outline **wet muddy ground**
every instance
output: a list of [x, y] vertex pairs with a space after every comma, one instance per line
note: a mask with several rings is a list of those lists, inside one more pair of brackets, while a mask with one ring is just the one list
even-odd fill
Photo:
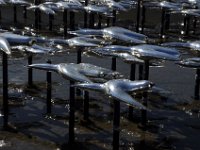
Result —
[[[200, 101], [193, 100], [194, 86], [195, 70], [180, 67], [171, 62], [165, 62], [163, 67], [150, 68], [150, 75], [149, 80], [155, 83], [159, 88], [159, 94], [155, 92], [149, 94], [149, 107], [151, 110], [148, 114], [148, 127], [146, 131], [140, 128], [140, 111], [134, 109], [134, 118], [130, 122], [128, 119], [128, 106], [121, 104], [120, 143], [120, 149], [148, 149], [169, 150], [173, 149], [184, 150], [200, 150]], [[9, 59], [9, 96], [10, 110], [9, 121], [14, 130], [8, 132], [0, 130], [0, 149], [16, 150], [17, 149], [70, 149], [67, 144], [68, 140], [69, 94], [69, 82], [65, 80], [57, 74], [52, 73], [53, 84], [52, 99], [53, 104], [51, 116], [46, 114], [46, 73], [43, 71], [34, 70], [34, 87], [30, 88], [27, 87], [27, 56], [15, 53]], [[83, 101], [81, 97], [76, 97], [76, 107], [75, 136], [76, 142], [73, 146], [73, 149], [99, 149], [101, 150], [112, 149], [112, 108], [113, 102], [104, 95], [90, 91], [90, 121], [86, 123], [83, 119]], [[32, 27], [34, 22], [33, 12], [28, 12], [28, 17], [25, 21], [22, 16], [22, 8], [18, 7], [18, 23], [14, 25], [12, 19], [12, 9], [9, 7], [2, 7], [2, 17], [1, 22], [2, 28], [7, 28], [11, 26], [17, 26], [22, 29], [24, 25]], [[152, 41], [160, 41], [157, 39], [160, 23], [160, 10], [150, 10], [147, 16], [146, 27], [144, 33], [155, 39]], [[46, 62], [49, 58], [53, 63], [70, 62], [76, 62], [76, 53], [64, 52], [49, 56], [34, 56], [33, 63]], [[46, 35], [54, 37], [63, 37], [60, 28], [62, 26], [62, 14], [56, 15], [54, 23], [54, 31], [49, 33], [46, 29], [48, 23], [47, 16], [42, 14], [42, 30], [38, 31], [42, 35]], [[171, 29], [167, 35], [166, 41], [176, 41], [181, 37], [180, 32], [182, 28], [180, 24], [183, 19], [179, 16], [173, 16]], [[135, 30], [135, 11], [129, 11], [130, 18], [126, 12], [118, 15], [117, 25], [126, 27]], [[82, 62], [87, 62], [107, 68], [111, 67], [111, 58], [99, 58], [83, 56]], [[117, 70], [125, 75], [129, 79], [130, 65], [118, 60], [117, 63]], [[184, 38], [190, 40], [199, 39], [198, 33], [195, 34]], [[76, 19], [76, 26], [83, 27], [83, 19]], [[77, 13], [78, 18], [83, 18], [81, 13]], [[186, 54], [182, 57], [187, 57], [192, 54]], [[1, 83], [0, 93], [2, 93], [2, 80]], [[2, 79], [2, 74], [0, 74], [0, 79]], [[0, 119], [2, 125], [2, 115]]]

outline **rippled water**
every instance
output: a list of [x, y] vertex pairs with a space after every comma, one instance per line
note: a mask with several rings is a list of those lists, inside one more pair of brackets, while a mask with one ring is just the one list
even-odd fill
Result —
[[[200, 147], [199, 141], [200, 135], [200, 101], [193, 101], [195, 70], [180, 67], [171, 62], [166, 62], [164, 67], [154, 68], [150, 68], [150, 80], [156, 83], [157, 86], [166, 90], [161, 92], [161, 96], [155, 93], [150, 95], [149, 106], [152, 111], [148, 113], [148, 127], [147, 131], [143, 131], [139, 126], [140, 118], [140, 112], [134, 109], [134, 118], [131, 122], [127, 120], [128, 110], [126, 105], [122, 104], [121, 117], [120, 149], [124, 149], [187, 149], [198, 150]], [[27, 57], [17, 54], [13, 54], [9, 59], [9, 82], [10, 112], [9, 119], [10, 123], [18, 129], [19, 133], [5, 133], [0, 135], [0, 147], [8, 147], [11, 149], [18, 144], [18, 150], [20, 147], [28, 147], [28, 143], [33, 142], [33, 145], [37, 143], [42, 145], [40, 149], [68, 148], [65, 144], [68, 140], [68, 131], [69, 103], [68, 99], [69, 83], [58, 75], [53, 72], [53, 94], [52, 103], [53, 101], [52, 116], [46, 115], [46, 106], [45, 102], [46, 92], [46, 73], [42, 71], [34, 70], [34, 80], [35, 88], [27, 89]], [[82, 108], [83, 102], [81, 98], [76, 99], [76, 111], [75, 134], [77, 143], [76, 146], [77, 149], [112, 149], [112, 101], [105, 96], [91, 91], [90, 96], [90, 123], [85, 123], [82, 118]], [[147, 19], [144, 33], [153, 38], [152, 42], [161, 41], [157, 38], [160, 25], [160, 10], [147, 10]], [[48, 56], [34, 56], [33, 63], [45, 62], [50, 58], [53, 63], [70, 62], [76, 62], [76, 53], [71, 53], [66, 52]], [[62, 18], [60, 13], [55, 17], [54, 26], [54, 32], [47, 31], [48, 26], [47, 16], [42, 14], [42, 30], [38, 32], [43, 36], [62, 37], [60, 27], [62, 27]], [[175, 41], [184, 36], [180, 35], [182, 17], [173, 15], [171, 29], [167, 35], [166, 41]], [[135, 10], [127, 13], [122, 13], [118, 15], [117, 25], [126, 27], [134, 30], [135, 18]], [[25, 21], [22, 16], [22, 8], [18, 7], [18, 23], [15, 25], [22, 29], [24, 25], [32, 27], [34, 22], [33, 17], [33, 12], [28, 12], [28, 17]], [[87, 62], [109, 68], [111, 67], [111, 59], [107, 58], [98, 58], [83, 56], [82, 62]], [[14, 26], [12, 19], [12, 9], [9, 7], [2, 7], [2, 18], [1, 23], [2, 27]], [[119, 60], [117, 62], [117, 70], [121, 72], [129, 79], [130, 66]], [[83, 17], [81, 13], [76, 13], [76, 22], [77, 28], [83, 26]], [[184, 38], [188, 40], [198, 39], [198, 33], [189, 37]], [[21, 134], [26, 137], [20, 139], [18, 134]], [[183, 57], [191, 55], [186, 52]], [[55, 145], [50, 148], [49, 143]], [[0, 74], [0, 79], [2, 79], [2, 74]], [[0, 93], [2, 93], [2, 88], [0, 89]], [[0, 87], [2, 87], [2, 81], [1, 82]], [[0, 117], [2, 122], [2, 114]], [[31, 139], [27, 141], [26, 138]], [[32, 141], [34, 138], [38, 139]]]

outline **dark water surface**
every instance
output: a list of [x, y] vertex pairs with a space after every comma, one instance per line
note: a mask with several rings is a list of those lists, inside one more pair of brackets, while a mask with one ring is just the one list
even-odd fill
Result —
[[[150, 94], [149, 106], [152, 111], [148, 113], [148, 128], [146, 132], [139, 128], [140, 112], [134, 109], [134, 120], [129, 122], [127, 118], [128, 112], [128, 108], [125, 104], [121, 104], [122, 109], [121, 114], [121, 118], [120, 149], [152, 149], [167, 150], [171, 149], [186, 150], [200, 150], [200, 101], [193, 101], [195, 70], [180, 67], [171, 62], [166, 62], [164, 67], [150, 68], [150, 81], [152, 81], [158, 86], [163, 89], [161, 95], [155, 94]], [[45, 103], [46, 91], [46, 73], [43, 71], [34, 70], [34, 83], [36, 87], [31, 89], [27, 88], [27, 56], [20, 55], [14, 53], [9, 59], [9, 86], [10, 108], [9, 122], [17, 128], [18, 133], [0, 131], [0, 149], [69, 149], [66, 144], [68, 140], [69, 94], [69, 82], [65, 80], [57, 74], [53, 73], [53, 103], [52, 116], [46, 116], [46, 107]], [[102, 94], [90, 92], [90, 117], [91, 121], [88, 125], [83, 121], [82, 108], [83, 102], [81, 98], [77, 98], [76, 103], [77, 109], [76, 113], [75, 134], [77, 143], [74, 145], [74, 149], [112, 149], [112, 101]], [[1, 7], [2, 13], [1, 25], [3, 29], [12, 26], [16, 26], [20, 28], [24, 26], [33, 26], [34, 22], [33, 12], [28, 10], [28, 15], [26, 21], [22, 15], [22, 7], [17, 7], [18, 17], [18, 23], [13, 25], [13, 13], [11, 7]], [[160, 10], [148, 10], [146, 26], [144, 34], [148, 35], [154, 39], [153, 41], [157, 41], [160, 24]], [[45, 62], [50, 58], [53, 63], [76, 63], [76, 53], [63, 52], [50, 56], [34, 56], [33, 63]], [[62, 12], [55, 16], [53, 32], [48, 33], [48, 16], [42, 13], [42, 28], [39, 32], [42, 36], [63, 37], [60, 28], [62, 25]], [[135, 21], [136, 19], [135, 10], [117, 15], [118, 19], [116, 24], [130, 29], [135, 30]], [[176, 41], [181, 37], [180, 32], [182, 28], [180, 24], [183, 20], [183, 16], [172, 16], [172, 28], [167, 35], [166, 41]], [[82, 62], [87, 62], [107, 68], [111, 67], [111, 58], [99, 58], [83, 56]], [[125, 75], [129, 79], [130, 65], [118, 60], [117, 63], [117, 70]], [[76, 27], [83, 27], [83, 13], [76, 13]], [[197, 34], [186, 38], [189, 40], [199, 39], [198, 32]], [[2, 73], [0, 73], [0, 79], [2, 79]], [[0, 92], [2, 93], [2, 88], [0, 88]], [[187, 58], [188, 55], [182, 56]], [[2, 87], [2, 80], [0, 85]]]

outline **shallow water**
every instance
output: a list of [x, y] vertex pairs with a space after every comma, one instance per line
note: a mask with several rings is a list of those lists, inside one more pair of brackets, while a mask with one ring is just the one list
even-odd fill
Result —
[[[161, 95], [155, 94], [150, 94], [149, 99], [149, 106], [152, 111], [148, 113], [148, 126], [147, 131], [143, 131], [139, 126], [140, 120], [140, 111], [134, 109], [134, 118], [131, 122], [127, 119], [128, 111], [126, 104], [121, 104], [121, 118], [120, 149], [176, 149], [180, 150], [187, 149], [198, 150], [200, 147], [199, 141], [200, 135], [200, 101], [193, 101], [195, 70], [180, 67], [171, 62], [166, 62], [165, 67], [155, 68], [150, 68], [150, 75], [149, 79], [155, 83], [159, 87], [163, 89]], [[36, 87], [31, 89], [27, 88], [27, 57], [14, 54], [9, 59], [9, 83], [10, 111], [9, 120], [11, 124], [17, 128], [18, 133], [1, 131], [0, 142], [0, 146], [4, 149], [27, 149], [32, 147], [42, 149], [54, 149], [58, 148], [62, 149], [69, 148], [66, 144], [68, 140], [68, 131], [69, 103], [68, 99], [69, 83], [57, 74], [53, 72], [53, 89], [52, 97], [53, 107], [51, 116], [46, 116], [46, 82], [46, 73], [43, 71], [34, 70], [33, 80]], [[82, 108], [83, 102], [81, 98], [77, 98], [76, 103], [76, 113], [75, 132], [76, 140], [75, 149], [112, 149], [112, 101], [102, 94], [90, 92], [90, 121], [88, 124], [83, 121]], [[12, 18], [12, 9], [9, 7], [2, 7], [2, 18], [1, 22], [2, 28], [13, 26], [21, 28], [26, 25], [32, 27], [34, 22], [32, 11], [28, 12], [27, 21], [22, 18], [22, 8], [18, 6], [18, 23], [14, 26]], [[147, 12], [147, 19], [144, 33], [153, 38], [152, 42], [159, 41], [158, 36], [160, 17], [160, 10], [152, 10]], [[76, 53], [63, 52], [50, 56], [34, 56], [33, 63], [45, 62], [51, 58], [52, 63], [71, 62], [76, 63]], [[62, 22], [61, 12], [55, 18], [53, 32], [47, 31], [48, 18], [44, 13], [42, 16], [42, 30], [38, 32], [43, 36], [62, 37], [60, 30]], [[117, 25], [126, 27], [135, 30], [135, 10], [127, 13], [131, 16], [130, 18], [125, 12], [118, 15]], [[181, 26], [174, 26], [175, 23], [181, 23], [182, 19], [180, 16], [172, 16], [172, 28], [167, 35], [166, 41], [172, 41], [177, 40], [182, 37], [180, 33]], [[111, 59], [107, 58], [99, 58], [83, 56], [82, 61], [109, 68], [111, 67]], [[117, 59], [117, 70], [125, 75], [129, 79], [130, 65], [125, 63]], [[76, 23], [77, 27], [83, 27], [83, 18], [81, 13], [76, 13], [77, 18]], [[197, 34], [186, 38], [188, 40], [199, 39]], [[183, 57], [186, 57], [192, 54], [188, 54]], [[2, 79], [2, 74], [0, 74], [0, 79]], [[2, 93], [2, 88], [0, 88], [0, 92]], [[1, 125], [2, 123], [2, 115], [1, 118]], [[2, 80], [0, 86], [2, 87]]]

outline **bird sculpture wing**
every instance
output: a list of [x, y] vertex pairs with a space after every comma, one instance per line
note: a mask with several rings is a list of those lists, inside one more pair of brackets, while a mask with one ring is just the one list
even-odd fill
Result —
[[9, 44], [7, 40], [1, 37], [0, 38], [0, 49], [3, 51], [7, 54], [11, 54], [11, 49]]
[[120, 88], [115, 88], [115, 90], [110, 90], [108, 94], [109, 95], [118, 100], [125, 102], [125, 103], [137, 108], [140, 109], [146, 110], [147, 108], [139, 102], [134, 99], [127, 93]]

